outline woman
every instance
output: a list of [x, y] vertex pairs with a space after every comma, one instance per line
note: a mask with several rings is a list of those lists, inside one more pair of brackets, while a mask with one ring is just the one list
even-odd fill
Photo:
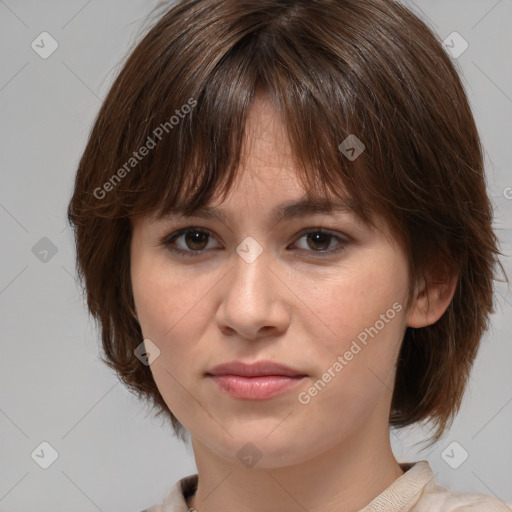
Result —
[[148, 508], [147, 512], [305, 510], [388, 511], [510, 510], [496, 498], [479, 494], [449, 492], [437, 485], [428, 461], [398, 463], [390, 447], [389, 429], [429, 420], [435, 427], [431, 442], [437, 441], [458, 411], [473, 360], [493, 309], [493, 282], [499, 254], [485, 182], [480, 141], [464, 90], [452, 63], [430, 30], [404, 7], [390, 0], [187, 0], [168, 9], [129, 56], [100, 111], [79, 166], [68, 215], [75, 229], [79, 272], [84, 281], [90, 311], [100, 323], [106, 363], [118, 373], [128, 387], [150, 401], [167, 417], [181, 440], [189, 432], [199, 473], [176, 482], [163, 502]]

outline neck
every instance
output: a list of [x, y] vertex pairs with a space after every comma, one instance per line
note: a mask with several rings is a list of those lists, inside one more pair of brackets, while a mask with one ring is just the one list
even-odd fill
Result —
[[379, 435], [368, 436], [358, 432], [315, 457], [292, 465], [275, 467], [265, 467], [263, 457], [252, 469], [219, 456], [193, 437], [192, 442], [199, 476], [197, 493], [189, 499], [189, 506], [199, 512], [210, 512], [222, 510], [236, 510], [240, 512], [279, 510], [318, 512], [328, 510], [335, 512], [354, 512], [362, 509], [404, 473], [392, 453], [389, 437], [388, 428]]

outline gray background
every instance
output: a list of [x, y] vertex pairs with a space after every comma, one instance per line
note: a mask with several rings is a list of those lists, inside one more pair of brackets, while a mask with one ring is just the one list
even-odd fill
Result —
[[[1, 73], [0, 79], [1, 151], [0, 221], [2, 229], [0, 304], [2, 311], [2, 356], [0, 362], [0, 509], [4, 511], [138, 511], [161, 500], [177, 479], [196, 471], [191, 448], [178, 441], [118, 381], [98, 357], [98, 333], [89, 318], [74, 277], [74, 249], [71, 231], [64, 214], [72, 189], [75, 170], [95, 116], [122, 59], [142, 33], [142, 24], [156, 2], [147, 0], [0, 1]], [[506, 284], [498, 284], [498, 309], [478, 356], [460, 415], [438, 444], [420, 453], [414, 443], [427, 433], [416, 426], [392, 435], [393, 447], [400, 462], [428, 459], [440, 484], [459, 490], [482, 492], [512, 503], [512, 393], [511, 296]], [[457, 60], [485, 145], [488, 182], [496, 209], [496, 227], [506, 256], [511, 254], [512, 201], [511, 148], [512, 74], [510, 69], [512, 0], [405, 1], [443, 39], [456, 30], [470, 45]], [[48, 31], [60, 46], [48, 59], [42, 59], [30, 46], [42, 31]], [[30, 454], [45, 440], [60, 454], [46, 471], [36, 464]], [[452, 465], [462, 459], [464, 449], [470, 456], [455, 470], [441, 457], [448, 452]], [[39, 249], [53, 245], [55, 254], [50, 251], [43, 262]], [[510, 257], [502, 259], [510, 277]]]

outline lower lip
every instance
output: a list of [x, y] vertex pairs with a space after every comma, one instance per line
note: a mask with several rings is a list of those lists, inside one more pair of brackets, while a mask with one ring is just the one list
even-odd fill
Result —
[[208, 375], [216, 384], [233, 398], [245, 400], [266, 400], [281, 394], [295, 386], [304, 378], [303, 376], [291, 377], [278, 375], [274, 376], [245, 377], [234, 375]]

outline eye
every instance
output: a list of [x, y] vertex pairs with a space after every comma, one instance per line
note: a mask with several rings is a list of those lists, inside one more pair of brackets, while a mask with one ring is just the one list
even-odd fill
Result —
[[[162, 240], [162, 244], [166, 246], [170, 252], [186, 256], [197, 256], [202, 254], [207, 247], [208, 243], [208, 238], [212, 236], [209, 231], [203, 229], [191, 227], [187, 227], [179, 230]], [[182, 239], [181, 247], [176, 245], [176, 241], [180, 240]]]
[[[186, 227], [175, 232], [163, 238], [161, 242], [172, 253], [190, 257], [200, 256], [208, 249], [212, 249], [212, 246], [208, 247], [210, 239], [214, 236], [207, 230], [201, 228], [191, 227]], [[306, 230], [302, 231], [299, 238], [295, 244], [304, 239], [306, 248], [298, 248], [300, 250], [312, 253], [316, 253], [320, 256], [331, 255], [340, 251], [348, 244], [348, 240], [329, 231], [319, 228], [309, 228]], [[335, 248], [329, 248], [332, 244], [333, 240], [339, 242]]]
[[[340, 251], [348, 244], [348, 240], [322, 228], [309, 228], [302, 232], [299, 241], [305, 238], [306, 246], [316, 250], [310, 251], [306, 250], [307, 252], [322, 253], [326, 255], [331, 255]], [[328, 249], [333, 240], [338, 240], [338, 245], [333, 249]]]

